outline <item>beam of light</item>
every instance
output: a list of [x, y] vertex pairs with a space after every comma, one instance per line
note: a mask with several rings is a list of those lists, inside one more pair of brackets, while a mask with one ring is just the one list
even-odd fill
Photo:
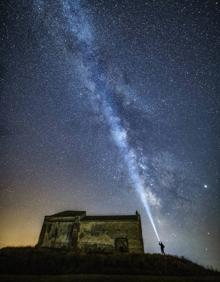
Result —
[[[108, 77], [105, 69], [99, 59], [98, 49], [96, 46], [94, 38], [94, 33], [92, 30], [92, 26], [84, 9], [80, 6], [80, 0], [71, 1], [67, 0], [61, 0], [62, 10], [62, 15], [65, 20], [65, 26], [64, 31], [68, 32], [68, 36], [72, 35], [73, 39], [77, 43], [77, 48], [81, 56], [81, 67], [82, 81], [90, 91], [92, 99], [99, 103], [101, 111], [109, 127], [112, 137], [122, 156], [127, 167], [129, 178], [135, 190], [139, 196], [145, 209], [158, 241], [160, 240], [146, 196], [144, 182], [139, 172], [138, 163], [136, 153], [129, 143], [127, 133], [122, 124], [120, 117], [117, 112], [112, 99], [113, 95], [111, 88], [108, 84]], [[42, 8], [42, 0], [37, 0], [35, 1], [40, 2]]]
[[147, 201], [143, 181], [139, 173], [137, 159], [135, 152], [132, 147], [128, 144], [127, 134], [121, 123], [120, 119], [116, 112], [110, 104], [107, 104], [105, 100], [103, 102], [103, 112], [110, 127], [112, 137], [116, 145], [119, 149], [123, 157], [128, 169], [130, 180], [131, 180], [136, 191], [140, 197], [153, 228], [158, 241], [160, 241], [159, 235], [155, 225], [149, 205]]

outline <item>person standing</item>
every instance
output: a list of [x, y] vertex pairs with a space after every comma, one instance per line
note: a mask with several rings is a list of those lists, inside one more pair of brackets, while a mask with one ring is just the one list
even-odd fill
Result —
[[164, 248], [165, 250], [165, 245], [161, 242], [159, 242], [159, 245], [161, 249], [161, 253], [164, 255], [165, 255]]

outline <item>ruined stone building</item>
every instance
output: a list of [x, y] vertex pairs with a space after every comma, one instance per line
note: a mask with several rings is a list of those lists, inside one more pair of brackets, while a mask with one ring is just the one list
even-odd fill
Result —
[[62, 248], [67, 248], [79, 253], [121, 253], [143, 253], [144, 251], [140, 214], [137, 212], [133, 215], [99, 216], [87, 216], [85, 211], [65, 211], [49, 216], [45, 216], [37, 247]]

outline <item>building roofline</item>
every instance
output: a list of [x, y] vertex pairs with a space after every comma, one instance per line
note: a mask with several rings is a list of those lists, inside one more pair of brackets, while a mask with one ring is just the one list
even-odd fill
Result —
[[137, 220], [138, 218], [138, 216], [136, 215], [96, 215], [92, 216], [86, 216], [81, 219], [81, 221], [99, 220], [127, 220], [125, 219], [130, 220]]
[[67, 210], [65, 211], [61, 211], [63, 212], [56, 213], [52, 215], [46, 216], [47, 217], [69, 217], [86, 215], [86, 211], [75, 211]]
[[140, 215], [136, 212], [135, 214], [129, 215], [91, 215], [87, 216], [86, 213], [86, 211], [74, 211], [69, 210], [61, 212], [51, 215], [49, 215], [45, 217], [46, 219], [65, 218], [72, 218], [76, 216], [80, 216], [82, 218], [79, 220], [83, 221], [102, 220], [139, 220]]

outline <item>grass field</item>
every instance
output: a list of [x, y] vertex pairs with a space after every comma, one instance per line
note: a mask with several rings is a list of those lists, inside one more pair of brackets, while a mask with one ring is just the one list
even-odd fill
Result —
[[98, 275], [144, 275], [148, 277], [157, 275], [161, 277], [176, 276], [180, 277], [183, 276], [188, 277], [192, 276], [197, 277], [212, 276], [216, 276], [220, 277], [220, 273], [203, 267], [192, 262], [182, 257], [171, 256], [169, 255], [163, 256], [159, 254], [136, 254], [104, 255], [98, 254], [80, 255], [64, 250], [30, 248], [8, 248], [0, 249], [0, 274], [27, 275], [75, 275], [86, 274], [91, 276], [91, 274]]
[[87, 275], [82, 274], [78, 275], [44, 275], [40, 276], [34, 275], [0, 275], [0, 281], [3, 282], [96, 282], [94, 281], [101, 282], [106, 282], [104, 281], [111, 282], [109, 281], [116, 282], [147, 282], [151, 281], [156, 282], [198, 282], [202, 281], [209, 282], [207, 281], [214, 282], [220, 281], [220, 277], [200, 277], [202, 276], [196, 277], [186, 277], [166, 276], [162, 277], [160, 276], [126, 275]]
[[151, 281], [156, 282], [200, 282], [204, 281], [209, 282], [220, 281], [220, 273], [214, 270], [205, 268], [190, 261], [182, 257], [168, 255], [164, 256], [159, 254], [142, 254], [106, 255], [98, 254], [80, 255], [64, 250], [43, 249], [27, 247], [19, 248], [6, 248], [0, 249], [0, 282], [92, 282], [96, 281], [101, 282], [109, 281], [118, 282], [147, 282]]

